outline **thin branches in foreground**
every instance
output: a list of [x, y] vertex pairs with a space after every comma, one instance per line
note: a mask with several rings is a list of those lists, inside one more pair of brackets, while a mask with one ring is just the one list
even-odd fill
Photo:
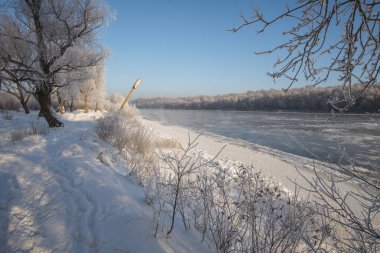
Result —
[[[335, 111], [344, 112], [350, 109], [369, 87], [373, 86], [378, 80], [380, 69], [380, 43], [379, 39], [380, 23], [379, 1], [375, 0], [347, 1], [343, 0], [329, 1], [311, 0], [309, 1], [298, 1], [288, 6], [279, 14], [270, 18], [266, 17], [258, 8], [254, 10], [252, 18], [241, 15], [242, 23], [229, 31], [236, 32], [248, 26], [258, 26], [258, 33], [265, 32], [268, 28], [280, 23], [288, 24], [288, 28], [281, 34], [282, 41], [272, 49], [259, 52], [257, 54], [269, 54], [283, 52], [282, 57], [277, 60], [274, 71], [268, 74], [275, 79], [285, 78], [290, 82], [285, 91], [304, 78], [315, 86], [324, 83], [332, 76], [337, 75], [342, 84], [340, 92], [334, 98], [329, 101]], [[355, 83], [359, 83], [364, 86], [359, 92], [354, 93], [351, 86]]]
[[[360, 176], [351, 168], [344, 168], [352, 173], [352, 178], [363, 183], [360, 188], [347, 192], [340, 192], [340, 181], [329, 179], [316, 172], [314, 178], [305, 178], [310, 187], [303, 189], [296, 184], [292, 193], [285, 189], [273, 178], [267, 178], [252, 166], [246, 166], [238, 162], [219, 159], [220, 152], [213, 157], [197, 149], [200, 136], [193, 138], [189, 137], [187, 143], [165, 147], [157, 146], [148, 152], [139, 152], [136, 145], [121, 145], [121, 152], [131, 154], [140, 154], [140, 163], [133, 163], [131, 157], [125, 156], [129, 164], [131, 172], [136, 175], [145, 192], [146, 203], [152, 207], [152, 211], [155, 236], [163, 235], [169, 238], [178, 227], [188, 230], [195, 229], [201, 234], [203, 242], [214, 247], [219, 252], [290, 252], [333, 252], [344, 253], [365, 252], [374, 253], [379, 250], [379, 185]], [[103, 123], [112, 122], [118, 130], [107, 134], [101, 131], [97, 133], [118, 147], [118, 141], [114, 140], [123, 133], [130, 136], [134, 132], [133, 128], [121, 128], [115, 123], [124, 122], [125, 126], [133, 126], [133, 115], [117, 115], [118, 120], [103, 119], [99, 121], [98, 129], [111, 131], [111, 127], [100, 127]], [[300, 190], [308, 190], [312, 198], [306, 199], [300, 196]], [[131, 138], [127, 138], [132, 143], [136, 142]], [[150, 134], [146, 137], [154, 140]], [[154, 155], [151, 160], [152, 151]]]

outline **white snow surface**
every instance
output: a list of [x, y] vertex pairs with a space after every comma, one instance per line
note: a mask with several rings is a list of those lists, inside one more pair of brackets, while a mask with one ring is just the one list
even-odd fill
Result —
[[[292, 192], [295, 190], [295, 183], [304, 188], [311, 188], [304, 178], [310, 180], [315, 177], [314, 169], [318, 172], [321, 177], [328, 181], [332, 176], [336, 179], [348, 178], [340, 172], [336, 171], [333, 164], [317, 161], [307, 158], [283, 152], [258, 145], [217, 135], [200, 133], [193, 130], [176, 125], [166, 125], [159, 122], [141, 118], [145, 124], [149, 126], [159, 135], [177, 140], [185, 144], [189, 137], [194, 138], [199, 135], [197, 148], [206, 152], [210, 155], [215, 155], [225, 146], [218, 158], [224, 161], [232, 160], [240, 162], [247, 166], [252, 165], [255, 170], [261, 171], [266, 178], [274, 178], [285, 191]], [[335, 184], [343, 194], [350, 191], [355, 192], [359, 190], [359, 186], [353, 181], [345, 181]], [[315, 198], [309, 192], [304, 190], [299, 192], [299, 196], [311, 200]], [[359, 212], [361, 207], [354, 204], [352, 208]], [[364, 172], [369, 172], [365, 169], [361, 168]]]
[[[134, 252], [215, 252], [205, 243], [201, 243], [201, 235], [195, 230], [186, 231], [179, 219], [169, 239], [161, 233], [158, 238], [154, 237], [154, 229], [152, 221], [152, 209], [145, 201], [144, 191], [130, 172], [117, 150], [99, 139], [96, 135], [94, 129], [96, 121], [102, 114], [93, 112], [87, 113], [80, 112], [66, 113], [59, 118], [66, 124], [64, 128], [50, 129], [46, 135], [29, 136], [21, 141], [11, 142], [12, 132], [30, 128], [31, 124], [40, 127], [47, 127], [44, 119], [38, 119], [36, 111], [28, 116], [22, 113], [11, 112], [13, 120], [6, 120], [0, 112], [0, 253], [15, 252], [101, 252], [109, 253]], [[312, 169], [315, 165], [318, 170], [339, 177], [343, 176], [323, 164], [314, 164], [312, 160], [241, 142], [209, 134], [199, 136], [197, 149], [211, 157], [219, 152], [222, 147], [227, 144], [218, 158], [221, 167], [228, 167], [236, 161], [252, 166], [267, 177], [272, 177], [279, 181], [283, 187], [292, 191], [294, 187], [293, 181], [305, 186], [299, 171], [309, 180], [313, 175]], [[183, 143], [188, 142], [188, 137], [195, 138], [198, 133], [183, 127], [164, 125], [158, 122], [141, 119], [145, 124], [150, 126], [157, 135], [172, 138]], [[341, 192], [353, 191], [358, 185], [346, 182], [339, 185]]]
[[[44, 119], [38, 119], [36, 112], [29, 115], [12, 112], [13, 120], [4, 120], [0, 112], [0, 253], [15, 252], [140, 252], [213, 252], [206, 244], [202, 244], [198, 233], [194, 230], [186, 231], [178, 224], [170, 238], [153, 236], [151, 208], [145, 203], [143, 190], [132, 176], [128, 176], [128, 170], [122, 159], [117, 155], [117, 151], [99, 139], [94, 132], [95, 120], [101, 113], [67, 113], [60, 117], [65, 124], [64, 128], [51, 129], [45, 136], [31, 136], [14, 143], [9, 140], [10, 133], [18, 129], [27, 128], [32, 121], [44, 125]], [[101, 151], [109, 162], [103, 163], [97, 157]]]

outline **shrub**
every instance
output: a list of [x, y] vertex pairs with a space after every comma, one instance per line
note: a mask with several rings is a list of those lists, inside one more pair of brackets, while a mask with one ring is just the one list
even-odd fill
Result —
[[45, 135], [49, 132], [49, 128], [48, 127], [45, 123], [46, 122], [39, 122], [39, 123], [35, 121], [30, 121], [29, 134], [32, 135]]
[[[343, 198], [336, 198], [338, 192], [328, 190], [334, 190], [322, 181], [315, 182], [309, 181], [315, 192], [319, 192], [318, 199], [331, 198], [323, 204], [337, 204], [338, 210], [334, 205], [329, 208], [298, 198], [298, 187], [291, 195], [272, 178], [266, 178], [251, 166], [245, 166], [237, 162], [229, 161], [221, 161], [196, 150], [198, 137], [193, 140], [189, 139], [187, 145], [183, 146], [177, 142], [169, 139], [154, 137], [151, 130], [126, 111], [121, 113], [117, 112], [108, 113], [98, 120], [96, 131], [99, 137], [113, 144], [125, 158], [131, 171], [137, 176], [144, 188], [147, 202], [153, 209], [153, 220], [157, 235], [159, 231], [165, 232], [167, 236], [171, 234], [177, 219], [181, 219], [185, 229], [195, 228], [202, 233], [203, 240], [213, 245], [220, 252], [326, 252], [330, 250], [334, 252], [378, 252], [378, 228], [369, 223], [367, 230], [364, 226], [366, 221], [376, 219], [368, 216], [379, 211], [378, 205], [371, 207], [366, 220], [349, 220], [356, 215], [346, 211], [350, 216], [340, 218], [338, 211], [344, 210], [346, 205]], [[361, 231], [367, 231], [367, 234], [360, 233]], [[371, 196], [371, 191], [365, 196]]]
[[152, 132], [148, 127], [144, 125], [135, 117], [136, 111], [127, 107], [125, 111], [112, 111], [105, 114], [102, 118], [98, 119], [95, 131], [99, 137], [117, 148], [119, 152], [125, 159], [131, 172], [136, 173], [143, 184], [145, 176], [148, 172], [154, 162], [154, 148], [155, 150], [154, 140]]
[[125, 112], [113, 111], [115, 112], [106, 113], [103, 117], [98, 120], [96, 127], [96, 132], [99, 137], [117, 147], [120, 152], [125, 151], [130, 152], [132, 151], [141, 154], [145, 155], [152, 151], [153, 144], [151, 139], [152, 139], [151, 131], [145, 126], [141, 123], [129, 112]]
[[12, 132], [10, 136], [10, 139], [12, 143], [15, 143], [21, 141], [28, 136], [30, 136], [30, 131], [29, 133], [28, 129], [19, 129], [12, 131]]
[[5, 111], [3, 115], [3, 119], [6, 120], [12, 120], [13, 119], [13, 115], [10, 113], [8, 112], [10, 111]]
[[294, 194], [290, 194], [284, 189], [272, 178], [266, 178], [251, 166], [245, 166], [237, 162], [229, 161], [221, 161], [196, 150], [197, 139], [191, 141], [189, 137], [189, 144], [167, 152], [159, 150], [160, 165], [153, 170], [150, 183], [145, 187], [148, 203], [153, 207], [153, 220], [156, 228], [155, 235], [160, 230], [168, 235], [172, 232], [176, 216], [182, 220], [185, 230], [192, 226], [201, 232], [203, 240], [214, 245], [218, 252], [320, 252], [326, 247], [327, 240], [331, 239], [332, 230], [327, 221], [316, 213], [312, 205], [304, 201], [299, 201], [297, 189]]
[[38, 123], [34, 121], [30, 121], [29, 126], [29, 128], [19, 129], [17, 129], [11, 132], [10, 139], [13, 143], [21, 141], [27, 137], [29, 136], [40, 135], [45, 135], [48, 133], [49, 129], [46, 124], [40, 123]]

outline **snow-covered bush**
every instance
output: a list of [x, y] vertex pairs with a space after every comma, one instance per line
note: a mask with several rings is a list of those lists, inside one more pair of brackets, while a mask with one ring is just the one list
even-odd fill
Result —
[[146, 171], [151, 169], [154, 158], [154, 151], [155, 147], [153, 139], [154, 139], [150, 129], [144, 125], [135, 117], [137, 111], [133, 108], [127, 107], [122, 111], [116, 110], [106, 113], [103, 117], [98, 120], [96, 127], [96, 132], [99, 137], [116, 147], [125, 159], [131, 172], [136, 173], [142, 182], [146, 175], [151, 173]]
[[49, 129], [47, 125], [43, 122], [39, 121], [39, 122], [31, 120], [29, 123], [29, 131], [30, 135], [46, 135], [49, 131]]
[[[345, 236], [352, 238], [355, 229], [344, 227], [337, 217], [321, 206], [315, 206], [312, 201], [298, 199], [298, 188], [291, 194], [272, 178], [267, 178], [253, 167], [229, 160], [221, 160], [196, 150], [197, 138], [188, 141], [186, 146], [171, 141], [166, 145], [166, 140], [162, 141], [156, 136], [128, 111], [124, 112], [118, 111], [107, 113], [98, 122], [96, 129], [99, 137], [114, 145], [126, 160], [130, 171], [136, 175], [145, 192], [146, 202], [153, 208], [153, 220], [156, 235], [163, 233], [169, 236], [180, 224], [186, 229], [196, 228], [201, 234], [203, 241], [213, 246], [220, 252], [325, 252], [331, 250], [335, 252], [355, 252], [359, 249], [366, 249], [362, 252], [376, 252], [377, 246], [372, 241], [364, 242], [365, 235], [355, 234], [358, 240], [346, 241]], [[320, 197], [326, 196], [321, 192]], [[359, 246], [362, 241], [365, 245]]]
[[95, 130], [97, 134], [101, 139], [111, 143], [111, 144], [116, 145], [120, 152], [123, 149], [124, 135], [126, 135], [125, 131], [129, 125], [135, 124], [136, 121], [132, 115], [127, 111], [120, 112], [116, 110], [112, 110], [106, 113], [105, 113], [103, 117], [99, 118], [96, 125]]
[[204, 241], [213, 245], [220, 252], [319, 252], [322, 248], [326, 249], [327, 241], [331, 240], [332, 228], [326, 219], [318, 214], [310, 203], [298, 199], [297, 189], [292, 195], [282, 188], [280, 184], [272, 178], [266, 178], [251, 166], [245, 166], [240, 163], [228, 160], [224, 161], [195, 150], [197, 144], [196, 139], [188, 142], [187, 146], [169, 151], [159, 150], [158, 156], [161, 161], [151, 176], [151, 183], [145, 187], [149, 197], [148, 203], [153, 207], [154, 215], [153, 219], [157, 234], [164, 231], [168, 236], [172, 231], [177, 219], [181, 220], [185, 229], [195, 228], [201, 232]]
[[[165, 152], [159, 148], [158, 156], [162, 162], [162, 166], [158, 172], [161, 174], [157, 179], [161, 180], [156, 183], [160, 185], [159, 193], [158, 191], [156, 195], [160, 200], [158, 201], [165, 203], [166, 208], [165, 212], [169, 214], [170, 222], [169, 227], [166, 233], [169, 236], [173, 229], [177, 213], [180, 214], [184, 225], [186, 229], [189, 227], [188, 218], [187, 219], [188, 212], [189, 198], [187, 190], [189, 189], [189, 185], [193, 183], [194, 178], [193, 175], [197, 174], [199, 169], [206, 166], [215, 158], [208, 160], [202, 159], [199, 153], [194, 153], [194, 149], [197, 145], [197, 143], [199, 136], [193, 140], [189, 139], [187, 145], [183, 146], [181, 144], [179, 149], [173, 149], [169, 152]], [[159, 204], [160, 209], [162, 209], [160, 203]]]
[[[366, 252], [371, 253], [380, 252], [380, 189], [379, 178], [377, 172], [366, 175], [361, 169], [356, 167], [352, 158], [344, 151], [342, 151], [342, 162], [344, 158], [347, 165], [343, 165], [345, 162], [337, 163], [339, 169], [349, 176], [345, 179], [335, 177], [331, 175], [327, 177], [317, 172], [314, 166], [314, 176], [310, 178], [301, 174], [308, 184], [307, 190], [317, 198], [314, 209], [320, 219], [325, 221], [328, 226], [326, 229], [334, 228], [329, 241], [330, 246], [336, 253], [343, 253]], [[354, 189], [345, 191], [340, 190], [341, 184], [349, 180], [357, 184]]]
[[14, 143], [21, 141], [27, 137], [29, 136], [40, 135], [45, 135], [47, 134], [49, 130], [46, 124], [42, 123], [39, 123], [34, 121], [30, 121], [29, 124], [29, 128], [21, 128], [13, 130], [10, 135], [10, 140], [13, 144]]
[[12, 143], [15, 143], [21, 141], [28, 136], [29, 136], [29, 131], [26, 129], [16, 129], [11, 132], [10, 139]]
[[[104, 99], [104, 106], [108, 111], [113, 110], [119, 110], [124, 101], [126, 97], [124, 95], [117, 93], [113, 93]], [[127, 111], [129, 114], [137, 116], [139, 113], [139, 112], [135, 105], [130, 104], [126, 104], [123, 109], [123, 111]]]
[[304, 241], [313, 237], [321, 245], [326, 237], [321, 235], [320, 224], [316, 220], [313, 209], [306, 203], [302, 202], [297, 198], [297, 194], [290, 195], [272, 178], [266, 178], [252, 167], [247, 167], [237, 163], [217, 163], [202, 169], [191, 187], [191, 197], [190, 212], [194, 222], [194, 226], [202, 233], [203, 237], [213, 244], [221, 252], [301, 252], [306, 249], [311, 249]]

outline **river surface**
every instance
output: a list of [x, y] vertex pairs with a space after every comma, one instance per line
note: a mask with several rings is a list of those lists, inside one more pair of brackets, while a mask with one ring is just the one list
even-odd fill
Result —
[[140, 114], [145, 118], [168, 124], [179, 125], [206, 133], [211, 133], [260, 145], [285, 152], [323, 161], [347, 163], [352, 162], [356, 165], [370, 169], [380, 168], [380, 115], [342, 115], [333, 118], [331, 114], [303, 113], [275, 112], [256, 112], [222, 111], [184, 110], [140, 109]]

